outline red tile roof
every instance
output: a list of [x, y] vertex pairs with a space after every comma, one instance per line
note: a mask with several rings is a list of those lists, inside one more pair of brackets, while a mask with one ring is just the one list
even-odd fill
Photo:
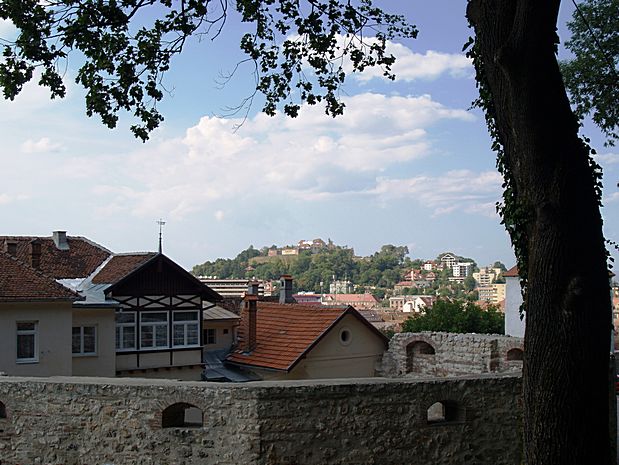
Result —
[[517, 266], [513, 266], [512, 268], [503, 273], [503, 277], [518, 277], [519, 275]]
[[374, 303], [378, 303], [378, 301], [373, 295], [369, 293], [363, 294], [325, 294], [325, 297], [330, 300], [337, 302], [359, 302]]
[[80, 299], [78, 295], [62, 285], [56, 282], [53, 277], [47, 276], [41, 272], [34, 269], [15, 258], [5, 253], [0, 253], [0, 302], [23, 301], [54, 301], [59, 300], [72, 301]]
[[146, 252], [144, 253], [121, 254], [113, 256], [97, 274], [93, 277], [92, 282], [94, 284], [100, 284], [115, 283], [126, 276], [157, 255], [155, 252]]
[[231, 353], [226, 360], [230, 362], [266, 368], [289, 371], [313, 346], [329, 328], [348, 312], [358, 313], [350, 307], [321, 307], [296, 304], [282, 304], [259, 301], [257, 305], [256, 330], [256, 348], [250, 353], [244, 353], [243, 344], [246, 339], [247, 317], [247, 312], [243, 310], [238, 334], [240, 343], [239, 348]]
[[41, 253], [39, 270], [45, 274], [57, 279], [87, 277], [106, 259], [111, 255], [110, 251], [99, 245], [83, 237], [77, 236], [68, 236], [67, 241], [69, 246], [69, 250], [59, 250], [51, 237], [17, 236], [0, 236], [0, 250], [4, 250], [5, 242], [13, 242], [17, 243], [16, 257], [25, 264], [32, 264], [30, 243], [37, 238], [41, 245]]

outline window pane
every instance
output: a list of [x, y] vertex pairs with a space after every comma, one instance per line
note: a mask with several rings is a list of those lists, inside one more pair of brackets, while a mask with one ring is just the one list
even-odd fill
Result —
[[198, 319], [198, 312], [192, 311], [190, 312], [174, 312], [173, 317], [175, 322], [176, 321], [197, 321]]
[[156, 328], [156, 346], [159, 347], [167, 347], [168, 343], [168, 336], [167, 332], [168, 330], [167, 325], [157, 325]]
[[77, 354], [81, 353], [81, 334], [80, 327], [73, 327], [72, 330], [72, 353]]
[[134, 323], [135, 321], [135, 314], [131, 312], [125, 312], [121, 313], [116, 313], [116, 322], [119, 323]]
[[120, 335], [121, 328], [117, 326], [116, 329], [116, 349], [120, 349], [121, 347], [120, 342], [121, 344]]
[[123, 347], [121, 348], [128, 349], [133, 349], [136, 347], [135, 336], [135, 328], [133, 327], [124, 327], [123, 330]]
[[141, 328], [141, 346], [144, 347], [153, 347], [153, 327], [151, 326], [146, 326]]
[[17, 330], [20, 331], [34, 331], [36, 323], [32, 322], [27, 322], [25, 323], [17, 323]]
[[96, 330], [94, 326], [83, 327], [83, 353], [96, 353]]
[[18, 335], [17, 340], [17, 359], [31, 359], [35, 358], [35, 335], [34, 334], [30, 335]]
[[150, 322], [167, 322], [167, 314], [162, 312], [157, 312], [159, 313], [142, 313], [141, 318], [141, 322], [147, 323]]
[[175, 324], [173, 328], [173, 334], [174, 338], [173, 343], [176, 346], [185, 344], [185, 338], [184, 325], [180, 324]]
[[190, 345], [196, 345], [199, 343], [199, 339], [198, 326], [197, 324], [188, 324], [187, 327], [187, 344]]

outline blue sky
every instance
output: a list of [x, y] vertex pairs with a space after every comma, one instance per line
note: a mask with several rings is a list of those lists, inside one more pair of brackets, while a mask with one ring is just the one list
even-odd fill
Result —
[[[0, 101], [1, 158], [3, 181], [0, 185], [0, 213], [3, 235], [48, 235], [57, 228], [88, 237], [117, 252], [156, 249], [159, 217], [164, 219], [164, 252], [187, 268], [218, 257], [231, 257], [248, 246], [283, 245], [318, 237], [355, 248], [356, 254], [368, 255], [384, 244], [408, 245], [412, 257], [431, 258], [446, 250], [476, 259], [481, 266], [499, 259], [509, 266], [515, 262], [508, 239], [495, 212], [501, 184], [481, 113], [468, 109], [476, 94], [472, 68], [460, 51], [470, 33], [464, 17], [465, 2], [442, 1], [378, 2], [383, 7], [406, 15], [420, 30], [418, 39], [390, 45], [399, 60], [394, 69], [399, 78], [391, 83], [372, 73], [349, 77], [344, 89], [345, 116], [331, 120], [320, 107], [304, 108], [297, 119], [259, 115], [260, 101], [256, 102], [243, 126], [235, 132], [232, 128], [239, 119], [224, 118], [225, 108], [237, 105], [251, 91], [252, 79], [249, 68], [241, 68], [225, 87], [218, 85], [220, 75], [228, 73], [243, 56], [237, 45], [242, 30], [232, 16], [217, 41], [191, 41], [164, 80], [170, 94], [159, 107], [167, 120], [146, 145], [132, 138], [125, 118], [113, 132], [85, 114], [82, 90], [71, 82], [79, 61], [71, 61], [67, 70], [68, 98], [50, 102], [45, 90], [30, 86], [13, 102]], [[605, 233], [610, 239], [619, 240], [618, 192], [619, 150], [604, 148], [598, 130], [588, 123], [584, 129], [600, 152], [598, 159], [605, 171]], [[559, 30], [562, 40], [567, 38], [565, 23], [572, 11], [564, 1]], [[0, 36], [11, 36], [11, 25], [0, 22]]]

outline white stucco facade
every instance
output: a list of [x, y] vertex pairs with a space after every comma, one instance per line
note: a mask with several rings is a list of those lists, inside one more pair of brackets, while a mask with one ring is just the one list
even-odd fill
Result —
[[525, 331], [525, 317], [520, 317], [520, 307], [523, 301], [521, 292], [520, 279], [517, 275], [513, 277], [506, 277], [505, 302], [505, 335], [520, 337], [524, 337]]

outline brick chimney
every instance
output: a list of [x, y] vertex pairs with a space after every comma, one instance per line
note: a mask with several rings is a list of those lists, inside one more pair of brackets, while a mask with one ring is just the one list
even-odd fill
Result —
[[4, 251], [8, 254], [12, 256], [16, 256], [17, 254], [17, 241], [10, 240], [6, 240], [4, 246]]
[[67, 240], [66, 231], [53, 231], [53, 240], [55, 245], [57, 249], [62, 250], [69, 250], [69, 245]]
[[246, 294], [244, 299], [247, 315], [246, 331], [243, 352], [251, 352], [255, 349], [256, 345], [257, 319], [257, 307], [258, 295]]
[[40, 268], [41, 256], [42, 252], [41, 251], [41, 242], [39, 239], [35, 239], [30, 242], [30, 244], [31, 266], [36, 269]]
[[293, 279], [291, 275], [281, 275], [280, 280], [279, 303], [294, 303], [295, 301], [292, 296]]
[[255, 280], [251, 280], [250, 282], [249, 280], [247, 294], [252, 295], [258, 296], [259, 294], [259, 282]]

